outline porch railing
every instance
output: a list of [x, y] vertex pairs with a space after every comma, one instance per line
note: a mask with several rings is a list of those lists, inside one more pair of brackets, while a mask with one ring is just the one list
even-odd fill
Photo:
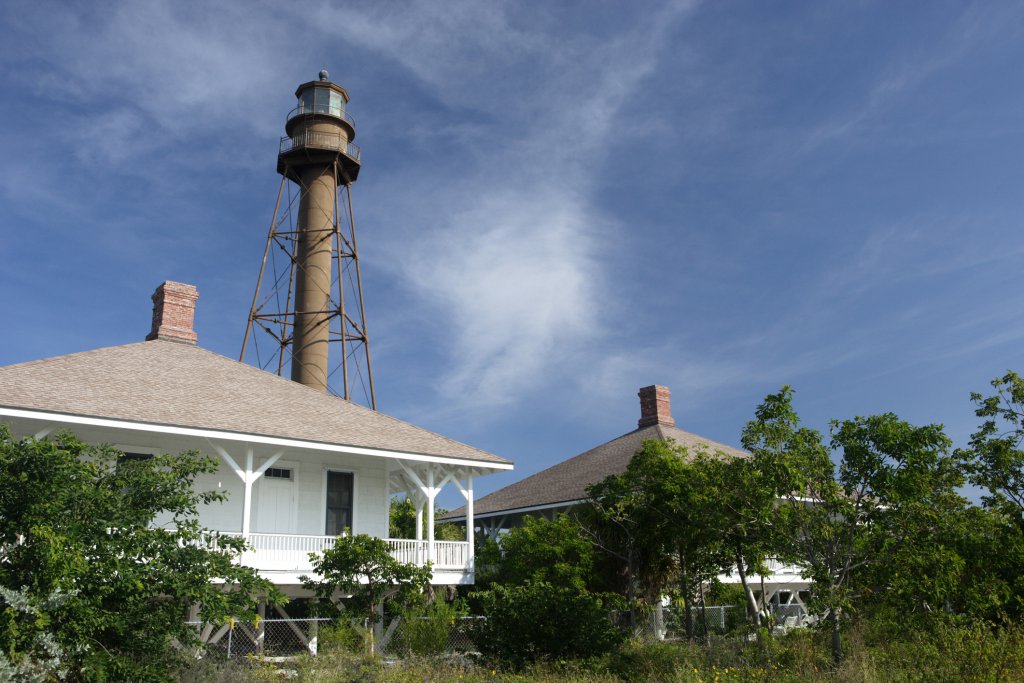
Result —
[[[309, 553], [320, 553], [334, 546], [337, 537], [285, 534], [249, 533], [247, 541], [250, 548], [241, 557], [241, 564], [263, 570], [294, 571], [312, 571]], [[468, 542], [444, 541], [434, 541], [433, 558], [429, 556], [428, 541], [397, 539], [384, 539], [390, 548], [390, 555], [401, 562], [424, 567], [429, 560], [434, 569], [463, 571], [469, 569], [469, 546]], [[221, 532], [222, 536], [238, 536], [241, 534]]]
[[[765, 563], [769, 572], [762, 577], [768, 582], [800, 582], [805, 580], [801, 578], [802, 566], [790, 563], [786, 563], [774, 558], [768, 558]], [[739, 574], [734, 570], [730, 573], [722, 574], [717, 579], [723, 583], [740, 583]], [[748, 573], [748, 579], [757, 583], [762, 578], [750, 569]]]

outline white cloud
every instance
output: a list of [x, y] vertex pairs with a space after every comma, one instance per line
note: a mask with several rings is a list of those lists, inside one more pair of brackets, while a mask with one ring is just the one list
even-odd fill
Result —
[[[446, 366], [437, 369], [436, 387], [455, 407], [503, 404], [559, 370], [595, 366], [604, 361], [593, 342], [611, 331], [601, 312], [617, 305], [609, 280], [615, 276], [603, 241], [618, 228], [602, 218], [593, 194], [593, 183], [606, 172], [608, 142], [614, 143], [622, 107], [656, 66], [670, 29], [693, 5], [675, 1], [628, 16], [633, 23], [596, 35], [586, 21], [571, 29], [513, 5], [460, 1], [436, 5], [364, 3], [285, 6], [262, 3], [207, 4], [148, 0], [105, 7], [59, 8], [42, 2], [31, 12], [6, 17], [22, 40], [23, 58], [37, 65], [22, 75], [26, 85], [76, 102], [66, 134], [80, 160], [120, 163], [170, 152], [186, 165], [196, 149], [179, 142], [197, 137], [246, 139], [280, 134], [280, 99], [266, 97], [310, 68], [307, 62], [352, 51], [368, 52], [399, 65], [444, 104], [486, 113], [483, 122], [454, 131], [452, 152], [470, 160], [448, 191], [439, 191], [438, 181], [391, 189], [403, 199], [375, 211], [374, 219], [405, 227], [387, 248], [410, 291], [447, 324], [438, 342], [449, 342]], [[489, 157], [472, 148], [481, 136], [502, 142]], [[207, 153], [221, 160], [224, 148], [213, 143]], [[327, 65], [343, 78], [348, 64]], [[439, 207], [425, 216], [423, 206]]]
[[559, 195], [532, 197], [527, 203], [515, 193], [483, 198], [475, 207], [452, 218], [439, 230], [426, 233], [404, 253], [404, 272], [414, 290], [426, 297], [430, 306], [449, 319], [454, 341], [450, 349], [452, 365], [439, 386], [446, 399], [477, 406], [504, 404], [544, 376], [600, 330], [598, 301], [603, 281], [595, 247], [596, 221], [577, 203]]
[[404, 198], [377, 219], [407, 227], [386, 250], [396, 258], [394, 273], [444, 322], [433, 340], [447, 351], [447, 365], [438, 372], [436, 385], [449, 411], [480, 410], [512, 402], [540, 384], [577, 372], [589, 372], [606, 361], [596, 342], [613, 332], [605, 313], [619, 305], [609, 282], [614, 277], [613, 256], [604, 241], [619, 229], [601, 216], [592, 193], [593, 182], [606, 172], [607, 153], [623, 105], [653, 69], [669, 27], [690, 4], [669, 4], [609, 38], [545, 33], [544, 25], [506, 14], [503, 6], [456, 2], [439, 9], [418, 5], [399, 13], [384, 5], [359, 12], [322, 5], [316, 13], [316, 25], [325, 31], [336, 30], [348, 41], [366, 46], [399, 63], [447, 103], [468, 103], [489, 113], [491, 138], [505, 133], [502, 146], [467, 170], [463, 179], [448, 189], [438, 186], [441, 180], [403, 189]]

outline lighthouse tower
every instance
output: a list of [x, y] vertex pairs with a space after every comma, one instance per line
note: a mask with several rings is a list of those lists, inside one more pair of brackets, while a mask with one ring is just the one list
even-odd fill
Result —
[[355, 122], [347, 111], [349, 96], [344, 88], [330, 80], [327, 70], [321, 70], [318, 80], [301, 84], [296, 91], [297, 104], [286, 117], [285, 136], [280, 139], [277, 169], [282, 178], [239, 359], [244, 360], [249, 349], [260, 367], [282, 374], [287, 364], [291, 379], [316, 389], [331, 392], [351, 401], [360, 388], [366, 405], [376, 409], [350, 188], [360, 172], [360, 149], [354, 144]]

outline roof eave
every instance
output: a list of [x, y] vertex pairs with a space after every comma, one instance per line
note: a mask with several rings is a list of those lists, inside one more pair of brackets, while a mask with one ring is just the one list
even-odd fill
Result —
[[510, 462], [496, 462], [371, 448], [360, 446], [319, 442], [256, 434], [164, 424], [140, 422], [73, 414], [0, 406], [0, 417], [20, 418], [153, 433], [162, 433], [199, 438], [266, 444], [289, 448], [301, 448], [329, 452], [408, 460], [498, 470], [512, 470], [514, 465]]
[[[549, 503], [490, 511], [486, 512], [474, 513], [474, 520], [503, 516], [514, 514], [523, 514], [548, 509], [572, 506], [587, 502], [587, 499], [573, 499]], [[455, 523], [466, 521], [466, 515], [462, 514], [458, 516], [448, 516], [437, 519], [438, 521]]]

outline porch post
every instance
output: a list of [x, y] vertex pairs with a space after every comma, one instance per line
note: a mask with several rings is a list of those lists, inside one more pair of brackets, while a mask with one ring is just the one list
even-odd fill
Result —
[[466, 499], [466, 538], [468, 545], [468, 565], [470, 570], [474, 570], [474, 559], [475, 553], [474, 534], [475, 530], [474, 513], [474, 503], [473, 478], [471, 475], [467, 477], [467, 484], [465, 493]]
[[390, 536], [391, 505], [390, 484], [390, 473], [391, 469], [390, 460], [385, 460], [384, 505], [384, 513], [385, 527], [384, 538], [389, 540]]
[[419, 541], [423, 541], [423, 510], [424, 504], [422, 496], [415, 496], [416, 514], [416, 519], [415, 540]]
[[436, 494], [434, 469], [431, 467], [428, 471], [428, 480], [427, 484], [429, 493], [427, 503], [427, 558], [428, 562], [434, 563], [435, 557], [435, 517], [434, 502]]
[[257, 652], [260, 656], [264, 654], [266, 629], [265, 625], [266, 613], [266, 601], [264, 598], [260, 598], [258, 605], [258, 624], [256, 634], [256, 640]]
[[251, 507], [252, 487], [254, 482], [253, 473], [253, 452], [250, 447], [246, 453], [246, 465], [244, 473], [243, 515], [242, 526], [242, 533], [243, 537], [248, 538], [250, 533]]

